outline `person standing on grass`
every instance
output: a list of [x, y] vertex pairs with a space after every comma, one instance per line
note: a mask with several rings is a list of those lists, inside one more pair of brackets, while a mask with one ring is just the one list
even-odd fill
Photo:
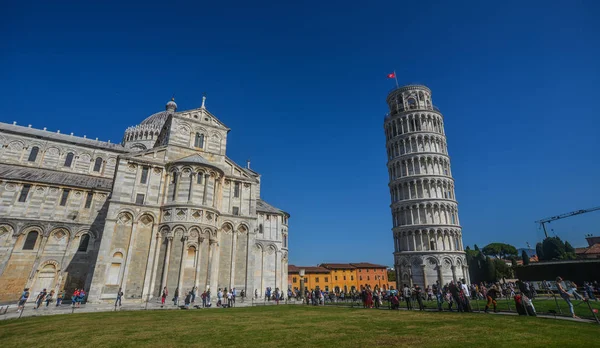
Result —
[[168, 295], [168, 291], [166, 285], [163, 289], [161, 297], [161, 306], [164, 306], [166, 299]]
[[406, 302], [408, 311], [409, 310], [412, 310], [411, 297], [411, 291], [408, 285], [404, 284], [403, 292], [403, 296]]
[[437, 305], [438, 311], [442, 311], [443, 310], [442, 306], [444, 301], [443, 298], [442, 292], [441, 290], [438, 282], [437, 281], [435, 285], [433, 285], [432, 290], [435, 296]]
[[207, 289], [206, 294], [207, 307], [210, 307], [211, 305], [211, 294], [210, 289]]
[[78, 296], [76, 304], [77, 308], [80, 308], [81, 303], [83, 303], [85, 299], [86, 294], [83, 288], [81, 290], [80, 288], [79, 296]]
[[58, 295], [56, 299], [56, 307], [59, 307], [62, 302], [64, 298], [64, 290], [61, 290]]
[[47, 295], [45, 299], [46, 305], [46, 307], [48, 307], [50, 302], [54, 301], [53, 300], [54, 294], [55, 294], [54, 290], [50, 290], [52, 291]]
[[119, 307], [121, 307], [122, 301], [123, 291], [122, 293], [122, 288], [119, 288], [118, 292], [117, 293], [117, 297], [114, 306], [117, 307], [117, 303]]
[[556, 278], [556, 286], [558, 291], [560, 295], [567, 304], [568, 304], [570, 312], [573, 318], [578, 318], [580, 317], [576, 316], [574, 312], [574, 308], [570, 300], [571, 295], [572, 296], [569, 292], [565, 290], [562, 284], [563, 280], [560, 276]]
[[593, 289], [591, 283], [587, 282], [584, 282], [584, 294], [587, 294], [587, 297], [592, 300], [597, 301], [597, 300], [593, 292]]
[[198, 287], [194, 286], [191, 292], [191, 303], [195, 303], [195, 301], [197, 293], [197, 288]]
[[175, 290], [173, 300], [174, 305], [177, 306], [178, 302], [179, 293], [179, 289], [178, 286]]
[[495, 285], [492, 285], [490, 289], [487, 292], [487, 304], [486, 304], [484, 312], [487, 314], [491, 304], [492, 305], [493, 303], [494, 312], [497, 313], [497, 302], [496, 300], [499, 295], [499, 291], [497, 289]]
[[20, 313], [24, 308], [25, 304], [27, 301], [30, 295], [29, 288], [25, 288], [22, 293], [19, 301], [18, 306], [17, 313]]
[[221, 288], [219, 288], [217, 294], [217, 307], [220, 307], [222, 304], [222, 300], [223, 294]]
[[47, 292], [45, 288], [37, 295], [34, 308], [35, 309], [39, 308], [41, 304], [44, 300], [47, 294]]
[[232, 291], [229, 291], [227, 294], [227, 307], [230, 308], [233, 306], [233, 296]]
[[419, 308], [420, 311], [424, 311], [423, 298], [423, 293], [421, 288], [417, 285], [415, 285], [415, 292], [416, 298]]

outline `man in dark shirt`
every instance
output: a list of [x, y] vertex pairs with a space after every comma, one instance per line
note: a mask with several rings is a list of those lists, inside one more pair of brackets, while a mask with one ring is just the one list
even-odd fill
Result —
[[484, 312], [488, 312], [490, 305], [492, 305], [493, 303], [494, 312], [497, 312], [497, 305], [496, 298], [498, 297], [499, 293], [495, 285], [491, 285], [493, 286], [487, 291], [487, 304], [486, 304]]

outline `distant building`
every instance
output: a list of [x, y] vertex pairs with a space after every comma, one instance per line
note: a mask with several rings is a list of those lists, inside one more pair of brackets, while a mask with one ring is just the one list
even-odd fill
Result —
[[[299, 273], [301, 269], [305, 269], [305, 276], [304, 287], [309, 290], [314, 289], [318, 286], [321, 289], [338, 293], [342, 291], [346, 292], [357, 291], [368, 286], [372, 289], [377, 287], [383, 290], [389, 290], [390, 286], [387, 275], [387, 266], [363, 262], [361, 263], [323, 263], [317, 267], [288, 265], [289, 288], [295, 290], [300, 289], [300, 278]], [[392, 288], [396, 287], [392, 283]]]
[[588, 243], [588, 247], [579, 248], [575, 248], [575, 252], [578, 258], [587, 259], [600, 259], [600, 236], [590, 236], [585, 238]]

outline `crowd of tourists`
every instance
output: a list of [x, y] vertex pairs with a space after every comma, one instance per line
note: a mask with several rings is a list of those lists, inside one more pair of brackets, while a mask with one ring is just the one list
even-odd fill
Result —
[[[172, 301], [174, 306], [179, 306], [184, 309], [189, 309], [190, 307], [197, 308], [208, 308], [212, 306], [211, 299], [211, 292], [209, 287], [198, 296], [198, 287], [196, 286], [184, 293], [180, 294], [179, 288], [176, 288], [173, 295]], [[235, 287], [228, 290], [228, 288], [218, 288], [216, 293], [217, 299], [216, 307], [221, 308], [230, 308], [235, 306], [237, 294]], [[167, 287], [164, 287], [161, 296], [161, 306], [164, 306], [169, 293]], [[243, 302], [246, 295], [244, 290], [241, 290], [239, 294]], [[201, 304], [195, 304], [198, 297], [201, 299]], [[179, 303], [181, 298], [183, 298], [183, 304]]]
[[[62, 304], [65, 296], [65, 291], [61, 290], [57, 295], [53, 289], [49, 293], [45, 287], [35, 298], [33, 309], [36, 310], [45, 303], [45, 307], [49, 307], [51, 303], [56, 303], [55, 306], [58, 307]], [[85, 301], [86, 296], [86, 292], [82, 289], [75, 289], [71, 296], [71, 301], [73, 307], [79, 308], [81, 303]], [[18, 305], [17, 312], [20, 313], [24, 308], [26, 303], [30, 297], [30, 292], [29, 288], [25, 288], [22, 293], [19, 300]]]

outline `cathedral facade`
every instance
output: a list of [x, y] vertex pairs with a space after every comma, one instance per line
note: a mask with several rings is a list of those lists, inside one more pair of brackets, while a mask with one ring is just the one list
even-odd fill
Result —
[[197, 286], [200, 292], [208, 288], [214, 297], [218, 288], [232, 288], [252, 295], [256, 289], [261, 294], [266, 287], [287, 288], [288, 232], [289, 214], [266, 203], [260, 195], [261, 176], [248, 166], [240, 166], [226, 156], [227, 136], [230, 130], [203, 106], [196, 109], [179, 112], [173, 100], [168, 102], [164, 111], [151, 115], [138, 125], [127, 129], [121, 144], [117, 144], [10, 124], [0, 123], [0, 285], [0, 302], [17, 300], [22, 290], [28, 286], [34, 295], [43, 289], [70, 292], [76, 288], [88, 290], [88, 302], [112, 301], [121, 287], [127, 300], [146, 301], [159, 296], [165, 286], [172, 295], [177, 288], [181, 294]]

